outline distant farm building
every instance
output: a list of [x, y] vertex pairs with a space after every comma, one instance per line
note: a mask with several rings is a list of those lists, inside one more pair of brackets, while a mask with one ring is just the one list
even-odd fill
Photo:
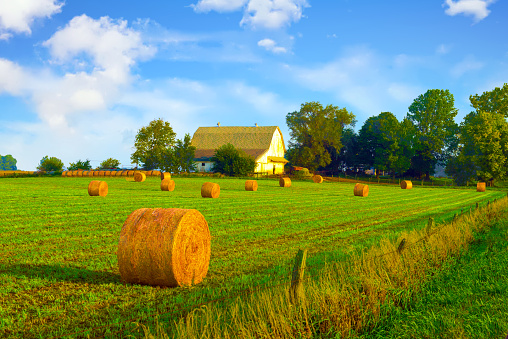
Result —
[[209, 160], [214, 154], [216, 149], [226, 144], [231, 143], [234, 147], [243, 151], [254, 158], [256, 165], [255, 172], [260, 173], [279, 174], [284, 173], [284, 166], [288, 161], [283, 157], [286, 151], [281, 130], [276, 126], [258, 126], [254, 127], [220, 126], [220, 124], [216, 127], [199, 127], [194, 134], [190, 144], [196, 147], [194, 160], [197, 165], [198, 172], [207, 172], [211, 171], [213, 163]]

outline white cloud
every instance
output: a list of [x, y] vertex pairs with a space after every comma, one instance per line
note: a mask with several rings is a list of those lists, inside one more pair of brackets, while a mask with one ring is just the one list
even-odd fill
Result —
[[192, 4], [191, 7], [197, 12], [207, 12], [211, 11], [224, 12], [230, 12], [239, 10], [246, 4], [248, 0], [200, 0], [196, 5]]
[[12, 95], [20, 95], [24, 89], [27, 79], [27, 75], [25, 71], [18, 65], [8, 60], [0, 58], [0, 93], [5, 92]]
[[483, 68], [484, 64], [482, 62], [476, 61], [474, 57], [470, 55], [465, 57], [462, 61], [457, 64], [450, 70], [450, 74], [454, 77], [459, 77], [463, 75], [465, 73], [470, 71], [477, 70]]
[[460, 0], [456, 1], [450, 0], [446, 0], [442, 7], [447, 5], [448, 7], [445, 11], [446, 15], [454, 16], [458, 14], [470, 15], [474, 17], [475, 23], [480, 21], [488, 16], [490, 12], [487, 8], [489, 5], [495, 2], [495, 0]]
[[49, 18], [54, 14], [60, 12], [64, 3], [57, 0], [0, 0], [0, 40], [5, 40], [13, 36], [9, 32], [31, 34], [31, 29], [30, 27], [35, 19], [40, 18]]
[[270, 39], [264, 39], [259, 41], [258, 42], [258, 46], [263, 47], [268, 51], [272, 52], [276, 54], [282, 53], [286, 53], [287, 52], [286, 48], [278, 46], [277, 46], [276, 42]]

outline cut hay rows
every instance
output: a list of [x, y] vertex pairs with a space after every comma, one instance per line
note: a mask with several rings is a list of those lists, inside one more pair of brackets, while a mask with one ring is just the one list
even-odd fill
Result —
[[204, 217], [199, 211], [192, 209], [184, 209], [142, 208], [131, 213], [125, 222], [121, 230], [117, 253], [118, 265], [122, 279], [129, 283], [171, 287], [188, 286], [202, 282], [208, 271], [211, 251], [211, 238], [207, 222]]
[[486, 190], [486, 183], [484, 182], [478, 182], [477, 185], [477, 192], [485, 192]]
[[173, 180], [169, 179], [165, 179], [161, 181], [161, 185], [160, 186], [162, 191], [174, 191], [175, 187], [175, 183]]
[[202, 185], [201, 190], [201, 196], [205, 198], [218, 198], [220, 194], [220, 187], [217, 183], [206, 182]]
[[279, 179], [279, 186], [282, 187], [291, 187], [291, 182], [290, 178], [286, 177], [284, 177]]
[[88, 194], [91, 196], [100, 196], [105, 197], [108, 193], [108, 186], [106, 182], [102, 181], [96, 181], [91, 181], [88, 186]]
[[161, 173], [160, 178], [161, 176], [161, 180], [170, 179], [171, 179], [171, 174], [168, 172], [163, 172], [165, 173]]
[[407, 180], [405, 180], [401, 182], [401, 189], [412, 189], [412, 182]]
[[369, 189], [368, 185], [357, 183], [354, 187], [354, 196], [368, 197]]
[[257, 191], [258, 187], [258, 184], [256, 180], [247, 180], [245, 183], [245, 190], [248, 191]]
[[322, 183], [323, 181], [323, 177], [319, 175], [314, 175], [313, 178], [312, 177], [314, 183]]
[[146, 179], [146, 175], [144, 173], [140, 172], [136, 172], [135, 174], [134, 172], [134, 180], [137, 182], [144, 182]]

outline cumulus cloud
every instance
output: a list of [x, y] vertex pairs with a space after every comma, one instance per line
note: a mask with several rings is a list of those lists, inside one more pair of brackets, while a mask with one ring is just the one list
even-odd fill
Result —
[[7, 59], [0, 58], [0, 95], [3, 92], [7, 93], [11, 95], [20, 95], [24, 89], [27, 79], [27, 75], [23, 68]]
[[0, 40], [5, 40], [12, 37], [12, 32], [19, 33], [31, 34], [31, 26], [36, 18], [48, 18], [55, 14], [60, 12], [64, 3], [57, 0], [0, 0]]
[[276, 42], [270, 39], [264, 39], [257, 42], [258, 46], [263, 47], [268, 51], [272, 52], [276, 54], [282, 53], [286, 53], [287, 52], [286, 48], [278, 46], [277, 46]]
[[458, 14], [470, 15], [474, 17], [475, 22], [479, 22], [488, 16], [490, 12], [487, 7], [491, 4], [495, 2], [495, 0], [460, 0], [456, 1], [450, 0], [446, 0], [442, 7], [447, 6], [449, 7], [445, 11], [446, 15], [454, 16]]
[[302, 16], [303, 8], [309, 6], [306, 0], [214, 0], [200, 0], [197, 4], [191, 5], [196, 12], [207, 12], [211, 11], [224, 12], [229, 12], [243, 10], [244, 14], [240, 24], [242, 26], [248, 26], [254, 29], [258, 28], [277, 29], [289, 25], [293, 22], [298, 22]]

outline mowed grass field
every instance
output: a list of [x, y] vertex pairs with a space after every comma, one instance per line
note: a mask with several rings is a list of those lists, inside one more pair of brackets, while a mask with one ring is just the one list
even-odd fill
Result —
[[[341, 260], [347, 254], [378, 243], [381, 238], [394, 238], [401, 232], [425, 227], [430, 216], [439, 223], [450, 219], [463, 208], [464, 212], [478, 203], [482, 206], [491, 200], [505, 196], [505, 192], [488, 190], [479, 194], [475, 188], [463, 189], [423, 188], [416, 186], [408, 191], [394, 185], [370, 185], [369, 197], [353, 197], [353, 183], [293, 181], [291, 188], [280, 188], [277, 180], [259, 180], [258, 192], [246, 192], [243, 179], [195, 178], [173, 178], [177, 184], [174, 192], [160, 191], [160, 178], [149, 178], [141, 183], [127, 181], [123, 178], [101, 178], [110, 186], [107, 197], [89, 197], [87, 187], [92, 178], [4, 178], [0, 180], [0, 322], [0, 337], [41, 338], [69, 335], [68, 337], [95, 337], [114, 333], [117, 338], [136, 333], [134, 322], [146, 322], [160, 312], [160, 319], [176, 319], [177, 315], [192, 311], [192, 306], [213, 299], [232, 295], [251, 286], [289, 282], [295, 255], [299, 249], [308, 249], [307, 263], [310, 273], [316, 272], [323, 263]], [[176, 208], [197, 209], [207, 220], [212, 238], [209, 272], [203, 282], [190, 288], [162, 288], [122, 283], [118, 268], [116, 253], [121, 227], [131, 212], [140, 208]], [[218, 199], [205, 199], [200, 196], [201, 185], [206, 181], [217, 182], [222, 189]], [[182, 309], [182, 313], [170, 313]]]

